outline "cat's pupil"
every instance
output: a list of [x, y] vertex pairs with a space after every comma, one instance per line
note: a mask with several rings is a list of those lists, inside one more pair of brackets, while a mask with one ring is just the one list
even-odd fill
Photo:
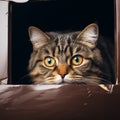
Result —
[[48, 58], [48, 64], [51, 64], [52, 62], [51, 58]]
[[77, 57], [75, 57], [74, 60], [78, 63], [79, 62], [79, 58]]

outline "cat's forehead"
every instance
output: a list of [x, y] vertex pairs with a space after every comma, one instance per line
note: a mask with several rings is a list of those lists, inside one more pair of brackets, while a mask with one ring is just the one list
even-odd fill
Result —
[[54, 38], [55, 38], [62, 41], [62, 40], [66, 40], [70, 38], [71, 38], [71, 36], [76, 32], [63, 32], [65, 33], [61, 32], [49, 32], [50, 35], [54, 36]]
[[57, 38], [57, 45], [61, 46], [65, 46], [69, 43], [68, 42], [70, 39], [69, 40], [70, 36], [65, 34], [63, 35], [58, 35]]
[[70, 37], [70, 35], [66, 34], [59, 34], [57, 38], [59, 38], [57, 39], [63, 41], [69, 39]]

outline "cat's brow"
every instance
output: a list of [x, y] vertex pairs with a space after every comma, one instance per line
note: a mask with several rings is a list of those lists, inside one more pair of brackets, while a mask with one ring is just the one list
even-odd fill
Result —
[[60, 48], [60, 51], [66, 51], [67, 48], [65, 48], [69, 46], [67, 45], [70, 45], [69, 37], [66, 35], [61, 35], [63, 36], [59, 36], [58, 39], [58, 44]]

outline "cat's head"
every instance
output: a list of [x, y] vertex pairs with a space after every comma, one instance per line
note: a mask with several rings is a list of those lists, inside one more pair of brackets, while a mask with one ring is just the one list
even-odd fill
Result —
[[29, 35], [33, 46], [33, 50], [29, 63], [29, 67], [30, 75], [35, 83], [48, 84], [54, 84], [69, 83], [73, 83], [98, 84], [100, 81], [99, 75], [101, 72], [98, 66], [102, 64], [102, 58], [99, 49], [96, 47], [97, 45], [98, 38], [99, 34], [98, 25], [93, 23], [84, 28], [83, 30], [78, 32], [64, 33], [63, 34], [59, 33], [52, 32], [50, 33], [45, 33], [39, 29], [33, 26], [29, 27]]

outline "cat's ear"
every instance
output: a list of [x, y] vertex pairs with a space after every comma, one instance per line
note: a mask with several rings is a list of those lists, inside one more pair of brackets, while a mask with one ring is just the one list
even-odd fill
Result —
[[33, 26], [30, 26], [28, 30], [29, 32], [29, 36], [32, 43], [33, 44], [33, 48], [36, 49], [40, 48], [41, 46], [45, 45], [50, 38], [49, 36], [38, 28]]
[[78, 33], [77, 40], [79, 40], [79, 42], [86, 45], [91, 48], [94, 48], [96, 46], [99, 34], [99, 29], [97, 24], [93, 23], [94, 24], [91, 24], [84, 28], [80, 33], [79, 35]]

